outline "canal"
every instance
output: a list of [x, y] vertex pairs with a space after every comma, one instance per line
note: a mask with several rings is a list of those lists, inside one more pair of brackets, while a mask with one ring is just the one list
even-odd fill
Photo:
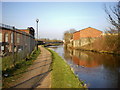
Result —
[[79, 79], [83, 81], [87, 84], [88, 88], [120, 88], [120, 56], [113, 55], [109, 54], [101, 54], [93, 52], [87, 51], [82, 51], [78, 50], [66, 49], [64, 46], [60, 45], [62, 46], [53, 47], [49, 47], [56, 52], [69, 64], [72, 69], [73, 67], [74, 72], [78, 77]]

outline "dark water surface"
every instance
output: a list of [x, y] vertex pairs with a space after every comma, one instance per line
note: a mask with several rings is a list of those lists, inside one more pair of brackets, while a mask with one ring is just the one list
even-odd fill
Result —
[[53, 47], [49, 47], [56, 52], [63, 58], [64, 58], [71, 67], [72, 69], [73, 67], [74, 72], [79, 78], [79, 79], [83, 81], [87, 84], [89, 88], [120, 88], [120, 56], [118, 56], [107, 54], [101, 54], [87, 51], [73, 50], [69, 49], [69, 50], [65, 48], [61, 45], [62, 46]]

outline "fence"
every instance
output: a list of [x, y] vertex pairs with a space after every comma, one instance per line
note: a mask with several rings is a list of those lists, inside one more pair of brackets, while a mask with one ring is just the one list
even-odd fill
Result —
[[2, 28], [0, 24], [0, 28], [2, 32], [1, 31], [0, 33], [2, 33], [2, 41], [0, 45], [1, 49], [0, 51], [2, 58], [2, 70], [7, 70], [5, 69], [10, 68], [12, 67], [27, 57], [28, 57], [35, 47], [36, 43], [34, 36], [31, 35], [27, 33], [21, 31], [13, 27], [2, 24]]

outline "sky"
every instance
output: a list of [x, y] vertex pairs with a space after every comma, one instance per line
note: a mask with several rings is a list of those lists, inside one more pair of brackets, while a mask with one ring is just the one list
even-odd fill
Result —
[[36, 33], [36, 19], [39, 19], [38, 28], [38, 32], [39, 38], [59, 39], [61, 40], [63, 39], [63, 35], [66, 30], [73, 29], [73, 28], [78, 31], [79, 30], [89, 27], [92, 27], [97, 29], [103, 31], [110, 26], [110, 24], [106, 18], [107, 18], [107, 16], [104, 10], [104, 4], [113, 6], [117, 2], [2, 2], [2, 23], [9, 25], [14, 26], [19, 29], [25, 29], [28, 27], [33, 27], [35, 30]]

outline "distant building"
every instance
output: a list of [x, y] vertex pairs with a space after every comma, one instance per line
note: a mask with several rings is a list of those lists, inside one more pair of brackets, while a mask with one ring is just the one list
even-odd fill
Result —
[[96, 29], [91, 27], [89, 27], [84, 29], [83, 29], [73, 33], [73, 47], [77, 47], [86, 45], [93, 42], [96, 38], [100, 37], [102, 33], [102, 31]]
[[19, 31], [25, 32], [32, 35], [33, 37], [35, 35], [35, 31], [33, 27], [29, 27], [26, 29], [19, 29]]

